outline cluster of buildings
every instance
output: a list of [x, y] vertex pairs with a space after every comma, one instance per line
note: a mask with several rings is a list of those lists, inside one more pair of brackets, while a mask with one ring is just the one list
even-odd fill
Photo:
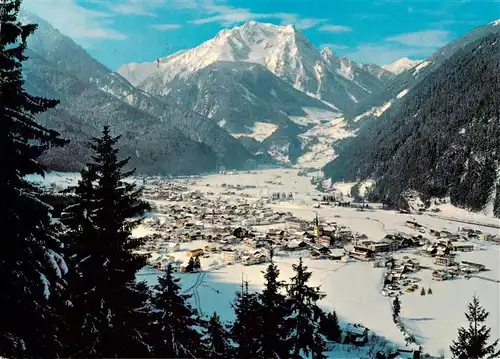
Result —
[[[156, 234], [151, 235], [145, 249], [166, 255], [179, 249], [179, 243], [196, 240], [205, 240], [209, 245], [193, 255], [200, 256], [217, 255], [220, 261], [227, 264], [240, 262], [245, 265], [264, 263], [269, 260], [269, 250], [286, 252], [305, 251], [314, 259], [373, 261], [375, 267], [388, 267], [386, 283], [389, 293], [401, 286], [399, 282], [410, 274], [422, 269], [417, 259], [405, 259], [396, 261], [391, 257], [398, 252], [411, 252], [431, 263], [432, 276], [433, 280], [444, 280], [462, 276], [467, 276], [485, 269], [481, 263], [463, 262], [456, 262], [456, 253], [475, 250], [474, 240], [496, 240], [490, 236], [483, 235], [480, 231], [462, 228], [456, 233], [427, 229], [416, 221], [406, 221], [405, 226], [415, 231], [414, 235], [400, 233], [387, 235], [379, 240], [371, 239], [335, 222], [319, 223], [317, 216], [312, 222], [293, 217], [290, 213], [276, 212], [266, 206], [266, 199], [249, 199], [242, 196], [215, 196], [212, 192], [204, 193], [198, 190], [189, 190], [187, 185], [176, 181], [154, 179], [146, 187], [145, 198], [151, 201], [155, 217], [145, 220]], [[244, 187], [235, 185], [229, 185], [224, 188], [241, 189]], [[288, 198], [292, 193], [282, 194]]]

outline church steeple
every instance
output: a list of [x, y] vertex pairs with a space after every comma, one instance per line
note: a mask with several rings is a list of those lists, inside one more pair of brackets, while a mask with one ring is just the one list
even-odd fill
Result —
[[315, 218], [314, 225], [314, 235], [316, 238], [319, 237], [319, 222], [317, 213]]

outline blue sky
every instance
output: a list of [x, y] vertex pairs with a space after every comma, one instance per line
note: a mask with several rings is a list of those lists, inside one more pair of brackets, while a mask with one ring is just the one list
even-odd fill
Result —
[[219, 30], [251, 20], [281, 24], [293, 24], [305, 34], [317, 47], [330, 46], [336, 54], [361, 62], [383, 65], [403, 57], [414, 59], [423, 59], [451, 40], [462, 35], [471, 29], [500, 18], [500, 0], [426, 0], [415, 1], [379, 0], [366, 1], [362, 0], [25, 0], [23, 5], [26, 10], [36, 13], [88, 50], [91, 55], [115, 71], [123, 63], [152, 61], [182, 49], [193, 47], [215, 36]]

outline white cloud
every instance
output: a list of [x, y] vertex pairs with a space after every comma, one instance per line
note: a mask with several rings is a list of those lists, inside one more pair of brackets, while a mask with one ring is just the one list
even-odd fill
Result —
[[363, 63], [374, 63], [380, 65], [384, 65], [405, 57], [416, 59], [422, 59], [427, 57], [432, 54], [433, 50], [425, 47], [407, 47], [393, 46], [385, 44], [363, 44], [357, 46], [355, 50], [344, 54], [347, 57], [355, 61]]
[[327, 21], [327, 19], [307, 18], [301, 19], [298, 15], [289, 13], [255, 13], [248, 9], [235, 7], [211, 0], [201, 0], [198, 5], [198, 9], [202, 14], [210, 15], [189, 22], [193, 24], [200, 25], [215, 22], [227, 27], [243, 22], [252, 20], [275, 19], [280, 19], [282, 24], [293, 24], [300, 29], [307, 29], [316, 26], [321, 23]]
[[320, 48], [324, 48], [327, 47], [335, 51], [338, 50], [344, 50], [350, 48], [346, 45], [333, 43], [324, 43], [320, 45]]
[[379, 43], [372, 43], [360, 44], [353, 50], [346, 53], [344, 55], [358, 62], [368, 62], [383, 65], [393, 62], [401, 58], [406, 57], [414, 59], [424, 59], [431, 55], [441, 47], [450, 42], [450, 32], [438, 30], [425, 30], [425, 31], [405, 33], [387, 37]]
[[321, 27], [320, 26], [319, 31], [323, 32], [336, 33], [349, 32], [353, 30], [350, 27], [342, 25], [325, 25]]
[[401, 44], [408, 46], [427, 47], [440, 47], [444, 45], [449, 42], [449, 38], [450, 32], [442, 30], [426, 30], [428, 31], [423, 31], [400, 34], [395, 36], [388, 37], [384, 40]]
[[[149, 16], [156, 17], [155, 10], [167, 3], [166, 0], [123, 0], [119, 2], [112, 2], [105, 4], [112, 12], [123, 15]], [[97, 2], [101, 0], [90, 0]]]
[[25, 0], [22, 4], [23, 9], [39, 16], [47, 21], [64, 34], [72, 38], [76, 41], [90, 39], [109, 39], [122, 40], [127, 38], [127, 36], [115, 30], [110, 27], [112, 14], [100, 11], [90, 10], [79, 5], [73, 0], [59, 0], [57, 4], [36, 0]]
[[159, 24], [155, 25], [151, 25], [150, 27], [154, 29], [163, 31], [174, 30], [178, 29], [182, 27], [182, 25], [178, 24]]
[[316, 26], [327, 21], [328, 21], [328, 19], [308, 18], [303, 18], [305, 19], [300, 19], [297, 21], [295, 21], [295, 26], [299, 29], [308, 29]]

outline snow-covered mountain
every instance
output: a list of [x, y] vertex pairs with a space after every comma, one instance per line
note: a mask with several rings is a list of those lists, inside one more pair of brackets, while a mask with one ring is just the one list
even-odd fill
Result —
[[404, 57], [393, 62], [393, 63], [382, 66], [383, 68], [384, 69], [392, 73], [397, 75], [418, 65], [423, 60], [412, 60], [406, 57]]
[[164, 97], [181, 106], [192, 109], [197, 112], [212, 119], [222, 127], [232, 134], [251, 134], [256, 122], [271, 124], [270, 128], [286, 124], [290, 121], [290, 116], [308, 116], [302, 108], [313, 108], [328, 111], [332, 110], [328, 105], [297, 90], [274, 75], [262, 65], [253, 63], [219, 61], [182, 78], [177, 77], [168, 84], [170, 91]]
[[297, 89], [322, 100], [341, 111], [351, 108], [362, 99], [383, 86], [382, 82], [370, 72], [349, 61], [341, 61], [328, 51], [321, 52], [299, 31], [292, 26], [280, 26], [251, 21], [240, 26], [220, 31], [215, 37], [192, 49], [179, 52], [159, 60], [159, 67], [156, 63], [130, 64], [122, 66], [116, 71], [146, 92], [156, 95], [166, 95], [170, 90], [169, 83], [175, 78], [183, 78], [218, 61], [249, 62], [260, 64], [277, 76]]
[[[62, 100], [56, 110], [41, 116], [41, 120], [51, 127], [55, 128], [72, 141], [61, 153], [55, 154], [59, 163], [73, 163], [81, 165], [88, 151], [84, 143], [91, 136], [95, 136], [104, 124], [110, 125], [113, 130], [124, 135], [121, 142], [127, 155], [132, 156], [132, 164], [142, 170], [173, 173], [197, 173], [216, 169], [216, 165], [223, 165], [229, 168], [243, 168], [246, 160], [255, 159], [240, 142], [203, 115], [150, 95], [136, 88], [120, 75], [112, 72], [93, 58], [82, 48], [41, 19], [31, 14], [23, 14], [23, 21], [37, 23], [40, 27], [28, 40], [30, 60], [26, 62], [23, 72], [26, 77], [26, 85], [29, 90], [39, 96], [46, 96]], [[73, 170], [79, 168], [63, 168]]]
[[382, 81], [384, 85], [395, 78], [396, 75], [380, 66], [379, 66], [375, 64], [361, 64], [360, 66]]

